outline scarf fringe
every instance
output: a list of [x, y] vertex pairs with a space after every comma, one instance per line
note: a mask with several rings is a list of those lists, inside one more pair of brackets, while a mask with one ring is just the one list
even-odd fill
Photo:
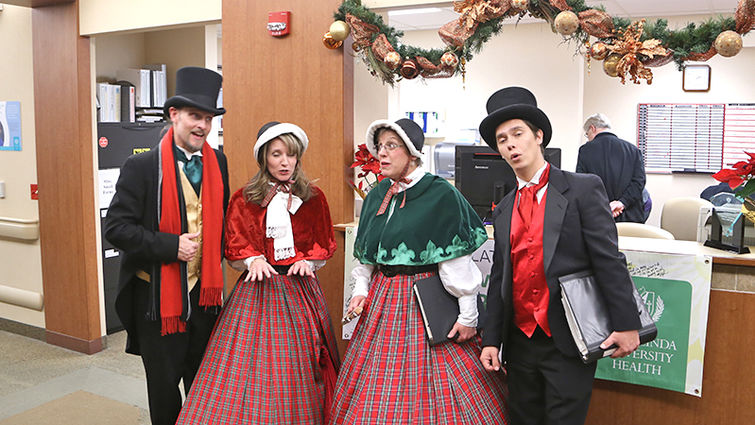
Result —
[[202, 287], [201, 289], [199, 303], [200, 306], [208, 307], [219, 306], [222, 300], [222, 288], [208, 288]]
[[296, 255], [294, 247], [288, 247], [284, 248], [278, 248], [274, 249], [274, 256], [275, 260], [280, 260], [288, 258], [293, 257]]
[[186, 322], [182, 320], [177, 316], [170, 317], [162, 317], [161, 335], [163, 336], [180, 332], [186, 332]]

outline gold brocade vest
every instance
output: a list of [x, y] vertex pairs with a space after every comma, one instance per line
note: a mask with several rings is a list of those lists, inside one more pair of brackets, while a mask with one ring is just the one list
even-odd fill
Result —
[[202, 244], [202, 206], [201, 199], [202, 189], [198, 197], [197, 195], [183, 170], [183, 167], [178, 167], [180, 171], [181, 185], [185, 204], [188, 233], [195, 233], [199, 232], [199, 236], [193, 240], [199, 244], [197, 253], [191, 261], [187, 263], [187, 279], [188, 291], [191, 291], [196, 284], [200, 276], [201, 272]]

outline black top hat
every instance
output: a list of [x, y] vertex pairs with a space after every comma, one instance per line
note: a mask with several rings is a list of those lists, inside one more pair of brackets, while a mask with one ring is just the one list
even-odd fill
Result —
[[170, 107], [174, 107], [178, 108], [187, 106], [196, 108], [217, 115], [222, 115], [227, 111], [223, 108], [217, 108], [217, 100], [222, 81], [222, 76], [216, 72], [205, 68], [195, 67], [182, 67], [177, 71], [175, 96], [168, 99], [164, 104], [164, 111], [167, 116]]
[[537, 107], [536, 97], [528, 89], [521, 87], [508, 87], [495, 92], [488, 100], [486, 106], [488, 115], [481, 123], [479, 129], [482, 138], [493, 150], [498, 151], [495, 135], [496, 128], [503, 122], [513, 119], [527, 120], [543, 131], [543, 148], [551, 141], [552, 131], [551, 123], [545, 113]]
[[396, 132], [405, 144], [411, 156], [417, 157], [421, 157], [421, 152], [424, 142], [424, 134], [421, 127], [415, 121], [405, 118], [392, 122], [385, 120], [378, 120], [371, 123], [367, 130], [366, 139], [366, 144], [368, 149], [373, 156], [378, 157], [377, 147], [376, 149], [377, 141], [375, 138], [378, 130], [382, 128], [388, 128]]

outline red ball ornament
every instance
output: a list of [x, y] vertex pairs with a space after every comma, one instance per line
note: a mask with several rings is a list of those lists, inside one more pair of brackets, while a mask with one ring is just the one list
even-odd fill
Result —
[[336, 40], [331, 36], [330, 32], [326, 32], [324, 35], [322, 40], [324, 45], [329, 49], [336, 49], [340, 47], [344, 43], [341, 41]]
[[590, 56], [597, 60], [604, 60], [609, 52], [607, 45], [604, 43], [599, 41], [594, 43], [590, 46]]
[[412, 79], [416, 78], [419, 74], [419, 70], [416, 62], [412, 59], [406, 59], [401, 66], [400, 73], [404, 79]]

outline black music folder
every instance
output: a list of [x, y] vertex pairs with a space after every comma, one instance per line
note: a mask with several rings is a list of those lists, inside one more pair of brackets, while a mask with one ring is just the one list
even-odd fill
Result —
[[[605, 350], [601, 349], [600, 345], [613, 331], [603, 297], [591, 271], [585, 271], [563, 276], [559, 278], [562, 291], [561, 297], [570, 331], [579, 350], [584, 363], [589, 363], [610, 355], [615, 351], [616, 347], [610, 347]], [[639, 332], [640, 344], [648, 343], [657, 337], [657, 329], [645, 306], [644, 302], [633, 283], [633, 290], [634, 298], [641, 324]]]
[[[413, 288], [423, 319], [429, 345], [433, 346], [448, 341], [447, 336], [456, 322], [460, 312], [458, 302], [458, 298], [447, 292], [439, 276], [436, 274], [429, 277], [415, 281]], [[485, 307], [479, 294], [477, 298], [478, 314], [478, 330], [482, 328], [485, 318]]]

